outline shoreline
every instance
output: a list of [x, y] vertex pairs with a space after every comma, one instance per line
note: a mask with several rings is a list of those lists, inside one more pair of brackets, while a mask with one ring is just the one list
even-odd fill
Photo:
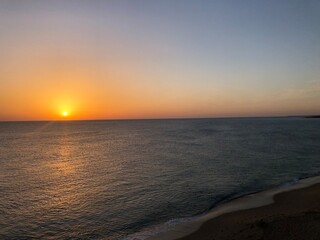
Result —
[[[223, 227], [220, 222], [228, 223], [230, 227], [232, 223], [231, 219], [245, 220], [245, 216], [250, 212], [250, 214], [257, 215], [261, 211], [266, 208], [270, 210], [270, 218], [272, 218], [272, 213], [275, 217], [278, 213], [268, 208], [272, 208], [276, 207], [278, 211], [282, 209], [287, 211], [286, 200], [289, 204], [290, 200], [287, 196], [293, 195], [294, 198], [300, 198], [299, 204], [302, 205], [311, 200], [307, 197], [301, 196], [303, 191], [310, 191], [319, 198], [319, 210], [320, 208], [320, 176], [315, 176], [301, 179], [294, 183], [289, 185], [283, 185], [270, 189], [259, 192], [241, 196], [221, 204], [217, 206], [205, 214], [196, 217], [191, 221], [179, 224], [168, 231], [159, 233], [156, 235], [148, 237], [147, 240], [169, 240], [214, 239], [247, 239], [244, 237], [238, 238], [235, 236], [225, 236], [228, 235], [233, 234], [234, 229], [239, 229], [243, 234], [248, 233], [248, 236], [256, 236], [251, 239], [256, 239], [260, 237], [253, 235], [258, 231], [261, 236], [261, 232], [254, 228], [257, 226], [261, 230], [258, 226], [266, 224], [263, 220], [265, 216], [261, 216], [250, 220], [241, 222], [241, 227], [245, 223], [254, 226], [249, 229], [240, 229], [239, 224], [238, 224], [224, 233], [219, 232]], [[280, 195], [282, 200], [284, 199], [280, 205], [277, 201]], [[287, 213], [288, 217], [291, 214]], [[284, 219], [287, 214], [284, 214]], [[228, 228], [227, 224], [225, 227]]]

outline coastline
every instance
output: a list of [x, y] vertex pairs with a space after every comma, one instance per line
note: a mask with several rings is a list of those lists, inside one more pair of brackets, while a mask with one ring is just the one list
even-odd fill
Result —
[[[270, 239], [268, 238], [261, 238], [262, 234], [272, 235], [271, 239], [278, 239], [273, 234], [284, 232], [288, 230], [301, 232], [295, 232], [295, 235], [304, 234], [319, 234], [320, 230], [314, 231], [313, 227], [320, 229], [320, 222], [312, 223], [317, 220], [320, 214], [320, 176], [302, 179], [291, 185], [282, 185], [274, 188], [240, 197], [229, 201], [214, 208], [206, 214], [196, 217], [191, 221], [179, 224], [169, 231], [160, 233], [146, 239], [151, 240], [167, 240], [216, 239]], [[292, 226], [301, 224], [302, 223], [309, 223], [307, 228], [306, 226], [299, 228]], [[320, 239], [320, 238], [313, 238], [306, 235], [306, 239]], [[280, 239], [286, 239], [282, 235]], [[289, 225], [290, 228], [286, 229]], [[278, 230], [272, 229], [277, 228]]]

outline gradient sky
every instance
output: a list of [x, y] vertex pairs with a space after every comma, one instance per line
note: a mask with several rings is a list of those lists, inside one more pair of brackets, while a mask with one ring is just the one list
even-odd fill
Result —
[[70, 119], [162, 118], [173, 117], [210, 117], [320, 114], [320, 1], [284, 0], [236, 0], [206, 1], [170, 0], [84, 1], [79, 0], [55, 1], [45, 0], [33, 1], [0, 0], [0, 120], [25, 120], [62, 119], [61, 113], [68, 110]]

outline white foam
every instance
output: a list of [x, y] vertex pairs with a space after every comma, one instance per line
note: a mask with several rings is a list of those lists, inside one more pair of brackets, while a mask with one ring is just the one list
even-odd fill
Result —
[[243, 196], [225, 203], [214, 208], [206, 214], [190, 219], [183, 220], [181, 219], [176, 220], [175, 224], [170, 227], [164, 225], [158, 229], [154, 229], [150, 231], [146, 235], [146, 232], [140, 232], [141, 239], [138, 232], [135, 239], [133, 234], [131, 238], [126, 238], [129, 240], [145, 240], [143, 239], [152, 240], [171, 240], [179, 238], [190, 234], [195, 231], [199, 229], [201, 225], [210, 219], [220, 216], [227, 213], [243, 210], [255, 208], [271, 204], [275, 201], [273, 199], [275, 195], [280, 193], [308, 187], [320, 182], [320, 176], [316, 176], [285, 184], [275, 188], [260, 192]]
[[154, 226], [149, 229], [146, 229], [136, 233], [130, 235], [124, 238], [121, 239], [123, 240], [143, 240], [148, 239], [154, 236], [159, 235], [162, 233], [171, 231], [172, 230], [177, 226], [179, 226], [182, 224], [189, 222], [195, 221], [198, 216], [197, 217], [193, 217], [181, 218], [173, 219], [163, 224], [161, 224]]

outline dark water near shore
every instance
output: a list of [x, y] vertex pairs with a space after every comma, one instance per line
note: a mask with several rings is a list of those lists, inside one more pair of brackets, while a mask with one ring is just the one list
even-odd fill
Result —
[[236, 195], [263, 189], [299, 178], [319, 174], [320, 170], [320, 119], [290, 118], [252, 118], [248, 119], [205, 119], [171, 120], [99, 121], [59, 122], [28, 122], [0, 123], [0, 239], [119, 239], [137, 232], [152, 232], [155, 225], [169, 224], [182, 219], [202, 213], [211, 208], [218, 202]]

